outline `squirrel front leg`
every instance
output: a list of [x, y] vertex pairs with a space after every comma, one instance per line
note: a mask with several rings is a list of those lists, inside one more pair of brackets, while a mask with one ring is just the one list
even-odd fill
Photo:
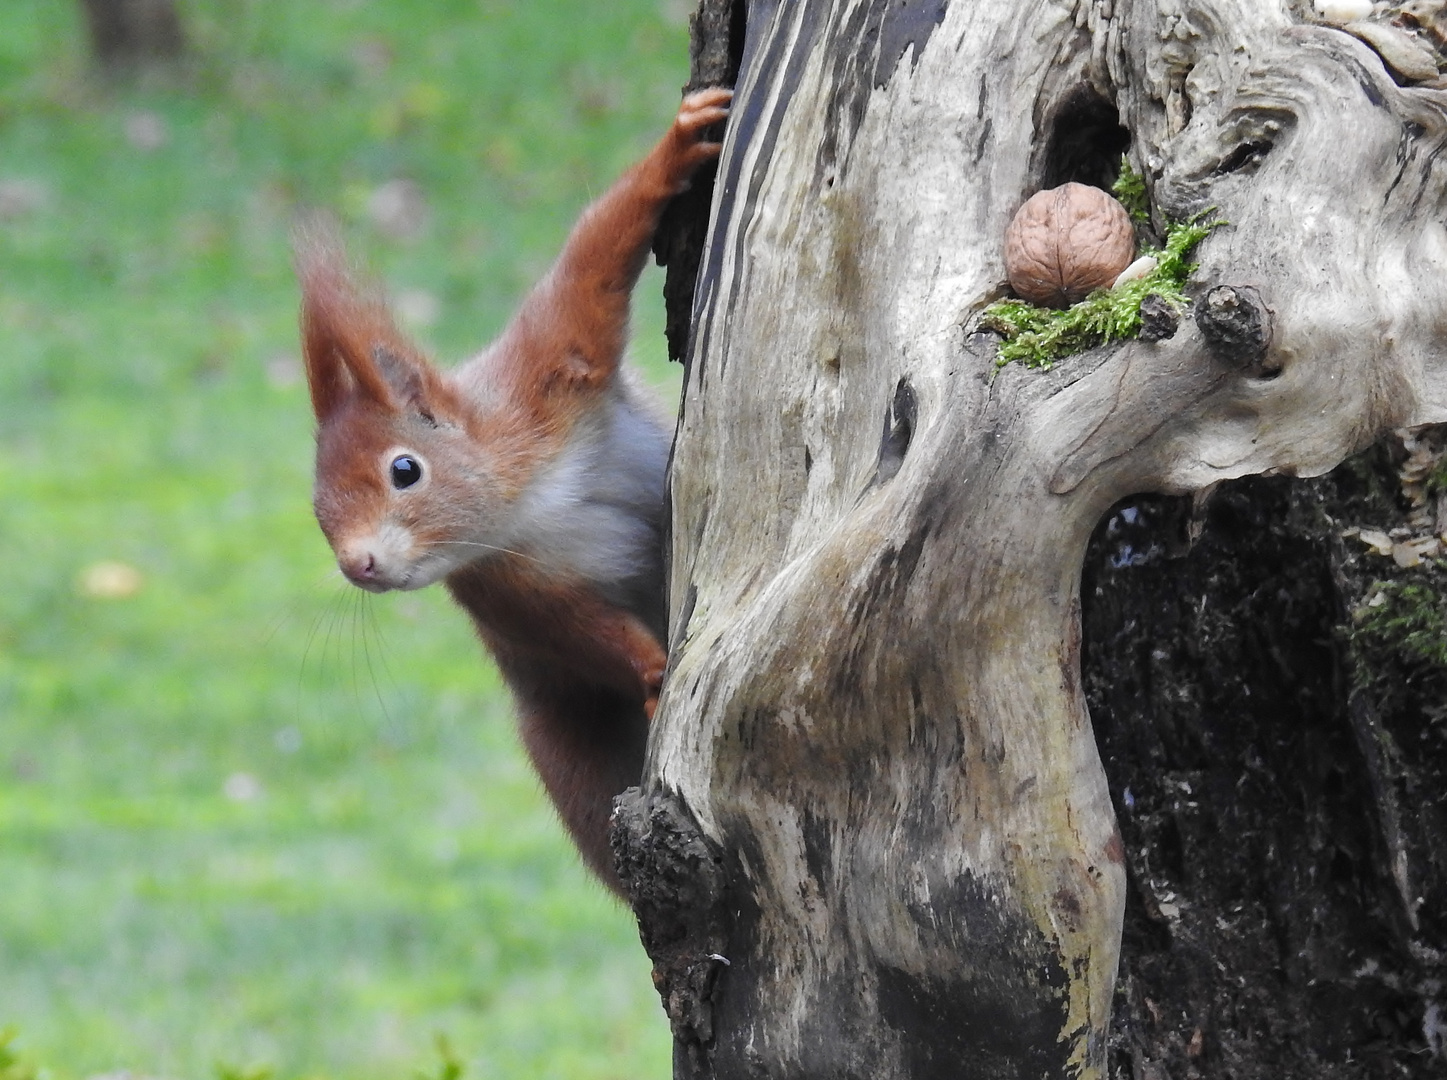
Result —
[[631, 291], [645, 263], [663, 209], [672, 198], [684, 190], [698, 167], [718, 156], [722, 144], [704, 140], [705, 130], [726, 118], [732, 91], [713, 87], [686, 96], [670, 128], [652, 150], [582, 214], [551, 271], [528, 296], [499, 343], [521, 359], [516, 375], [531, 380], [540, 397], [561, 378], [570, 383], [600, 386], [615, 372], [625, 345]]

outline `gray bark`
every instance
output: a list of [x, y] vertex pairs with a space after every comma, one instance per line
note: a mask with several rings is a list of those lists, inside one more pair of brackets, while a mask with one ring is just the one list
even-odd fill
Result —
[[[1080, 682], [1080, 580], [1088, 540], [1105, 511], [1133, 493], [1189, 494], [1249, 474], [1320, 475], [1389, 429], [1447, 420], [1446, 296], [1435, 286], [1447, 256], [1441, 147], [1447, 128], [1442, 91], [1397, 86], [1369, 47], [1338, 29], [1309, 24], [1304, 4], [1214, 0], [973, 1], [805, 0], [789, 5], [754, 2], [700, 277], [672, 477], [671, 668], [655, 723], [643, 792], [620, 807], [619, 847], [676, 1034], [680, 1077], [1098, 1077], [1103, 1075], [1126, 892], [1125, 856]], [[1214, 205], [1226, 221], [1199, 249], [1198, 291], [1226, 289], [1170, 339], [1097, 348], [1046, 373], [994, 367], [994, 339], [972, 327], [1002, 288], [1001, 237], [1011, 214], [1036, 189], [1066, 180], [1107, 183], [1123, 143], [1149, 184], [1158, 226]]]

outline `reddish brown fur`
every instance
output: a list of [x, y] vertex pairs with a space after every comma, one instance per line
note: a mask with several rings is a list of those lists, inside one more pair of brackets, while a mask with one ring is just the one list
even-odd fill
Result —
[[449, 593], [469, 613], [512, 689], [519, 706], [523, 741], [550, 796], [589, 867], [616, 891], [618, 887], [607, 842], [607, 824], [613, 798], [640, 777], [647, 723], [661, 686], [666, 656], [656, 636], [633, 614], [610, 604], [585, 582], [558, 580], [522, 557], [502, 556], [461, 569], [447, 578]]
[[[305, 365], [315, 415], [319, 423], [319, 447], [328, 467], [355, 474], [364, 471], [380, 487], [368, 450], [381, 450], [390, 432], [389, 418], [405, 404], [397, 388], [389, 385], [373, 360], [376, 348], [387, 349], [410, 369], [418, 381], [414, 392], [433, 415], [444, 417], [465, 428], [476, 441], [489, 445], [496, 461], [494, 476], [511, 495], [520, 490], [541, 455], [561, 444], [559, 433], [540, 432], [535, 409], [518, 407], [511, 399], [483, 415], [452, 388], [397, 327], [381, 295], [360, 290], [334, 235], [317, 221], [296, 236], [297, 265], [303, 296], [301, 319]], [[333, 423], [327, 422], [343, 408], [355, 411]], [[319, 459], [318, 475], [328, 471]]]
[[563, 669], [586, 682], [624, 693], [642, 703], [656, 697], [667, 657], [654, 634], [633, 614], [609, 603], [583, 580], [562, 578], [534, 561], [519, 556], [501, 555], [466, 566], [448, 576], [447, 587], [459, 604], [474, 615], [479, 634], [495, 653]]
[[[314, 226], [298, 238], [297, 264], [303, 292], [302, 331], [308, 381], [319, 426], [315, 504], [318, 520], [341, 561], [349, 544], [388, 523], [422, 551], [469, 542], [450, 539], [462, 518], [503, 519], [542, 466], [560, 457], [576, 424], [598, 408], [617, 373], [626, 339], [629, 300], [663, 207], [720, 148], [701, 139], [704, 128], [723, 119], [728, 91], [693, 94], [655, 149], [582, 215], [556, 264], [489, 351], [448, 377], [441, 374], [400, 334], [381, 299], [355, 286], [338, 242]], [[657, 701], [667, 656], [643, 614], [608, 600], [598, 584], [528, 553], [493, 549], [446, 572], [446, 584], [494, 656], [518, 703], [523, 740], [548, 792], [588, 864], [612, 889], [619, 889], [608, 848], [607, 824], [613, 797], [640, 777], [648, 720]], [[442, 467], [427, 469], [429, 487], [415, 499], [390, 490], [386, 457], [393, 449], [426, 445]], [[347, 573], [367, 588], [417, 587], [364, 581], [354, 567]]]
[[315, 413], [321, 423], [355, 392], [375, 403], [396, 407], [395, 395], [381, 377], [371, 359], [374, 347], [381, 346], [415, 362], [419, 370], [430, 372], [430, 367], [398, 330], [380, 296], [362, 294], [347, 271], [345, 257], [331, 234], [315, 226], [298, 234], [296, 247], [298, 272], [303, 296], [301, 321], [306, 369]]
[[[661, 210], [672, 197], [685, 189], [697, 166], [717, 155], [718, 144], [698, 142], [699, 121], [683, 122], [681, 116], [644, 160], [632, 168], [581, 216], [556, 264], [528, 297], [496, 346], [528, 360], [508, 367], [514, 399], [530, 411], [534, 422], [544, 429], [565, 424], [590, 406], [593, 396], [615, 373], [626, 342], [630, 295], [644, 265]], [[726, 91], [705, 91], [694, 98], [715, 93], [708, 105], [695, 105], [707, 121], [721, 118]]]

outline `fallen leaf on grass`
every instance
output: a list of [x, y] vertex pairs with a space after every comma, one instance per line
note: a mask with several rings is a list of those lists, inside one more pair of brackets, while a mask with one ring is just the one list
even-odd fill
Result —
[[145, 579], [137, 569], [121, 561], [105, 560], [90, 565], [81, 574], [76, 587], [81, 595], [91, 599], [109, 600], [124, 599], [135, 596], [143, 587]]
[[252, 774], [245, 772], [236, 772], [229, 775], [223, 785], [223, 794], [230, 800], [234, 802], [252, 802], [262, 795], [262, 786], [259, 780]]

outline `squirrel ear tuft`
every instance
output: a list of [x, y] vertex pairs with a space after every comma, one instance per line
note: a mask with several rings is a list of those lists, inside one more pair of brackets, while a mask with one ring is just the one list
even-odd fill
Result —
[[304, 358], [313, 407], [318, 421], [324, 423], [345, 399], [357, 393], [394, 410], [423, 395], [428, 375], [426, 363], [401, 336], [378, 292], [358, 286], [333, 223], [319, 216], [299, 224], [294, 233], [295, 263], [302, 290], [301, 320]]
[[302, 291], [300, 320], [304, 363], [314, 412], [319, 422], [324, 422], [350, 393], [351, 381], [339, 349], [339, 327], [346, 305], [343, 298], [347, 293], [345, 263], [334, 233], [319, 221], [296, 229], [293, 236], [295, 265]]
[[371, 354], [376, 370], [391, 392], [395, 402], [426, 410], [429, 370], [425, 362], [408, 351], [399, 351], [387, 343], [374, 343]]

